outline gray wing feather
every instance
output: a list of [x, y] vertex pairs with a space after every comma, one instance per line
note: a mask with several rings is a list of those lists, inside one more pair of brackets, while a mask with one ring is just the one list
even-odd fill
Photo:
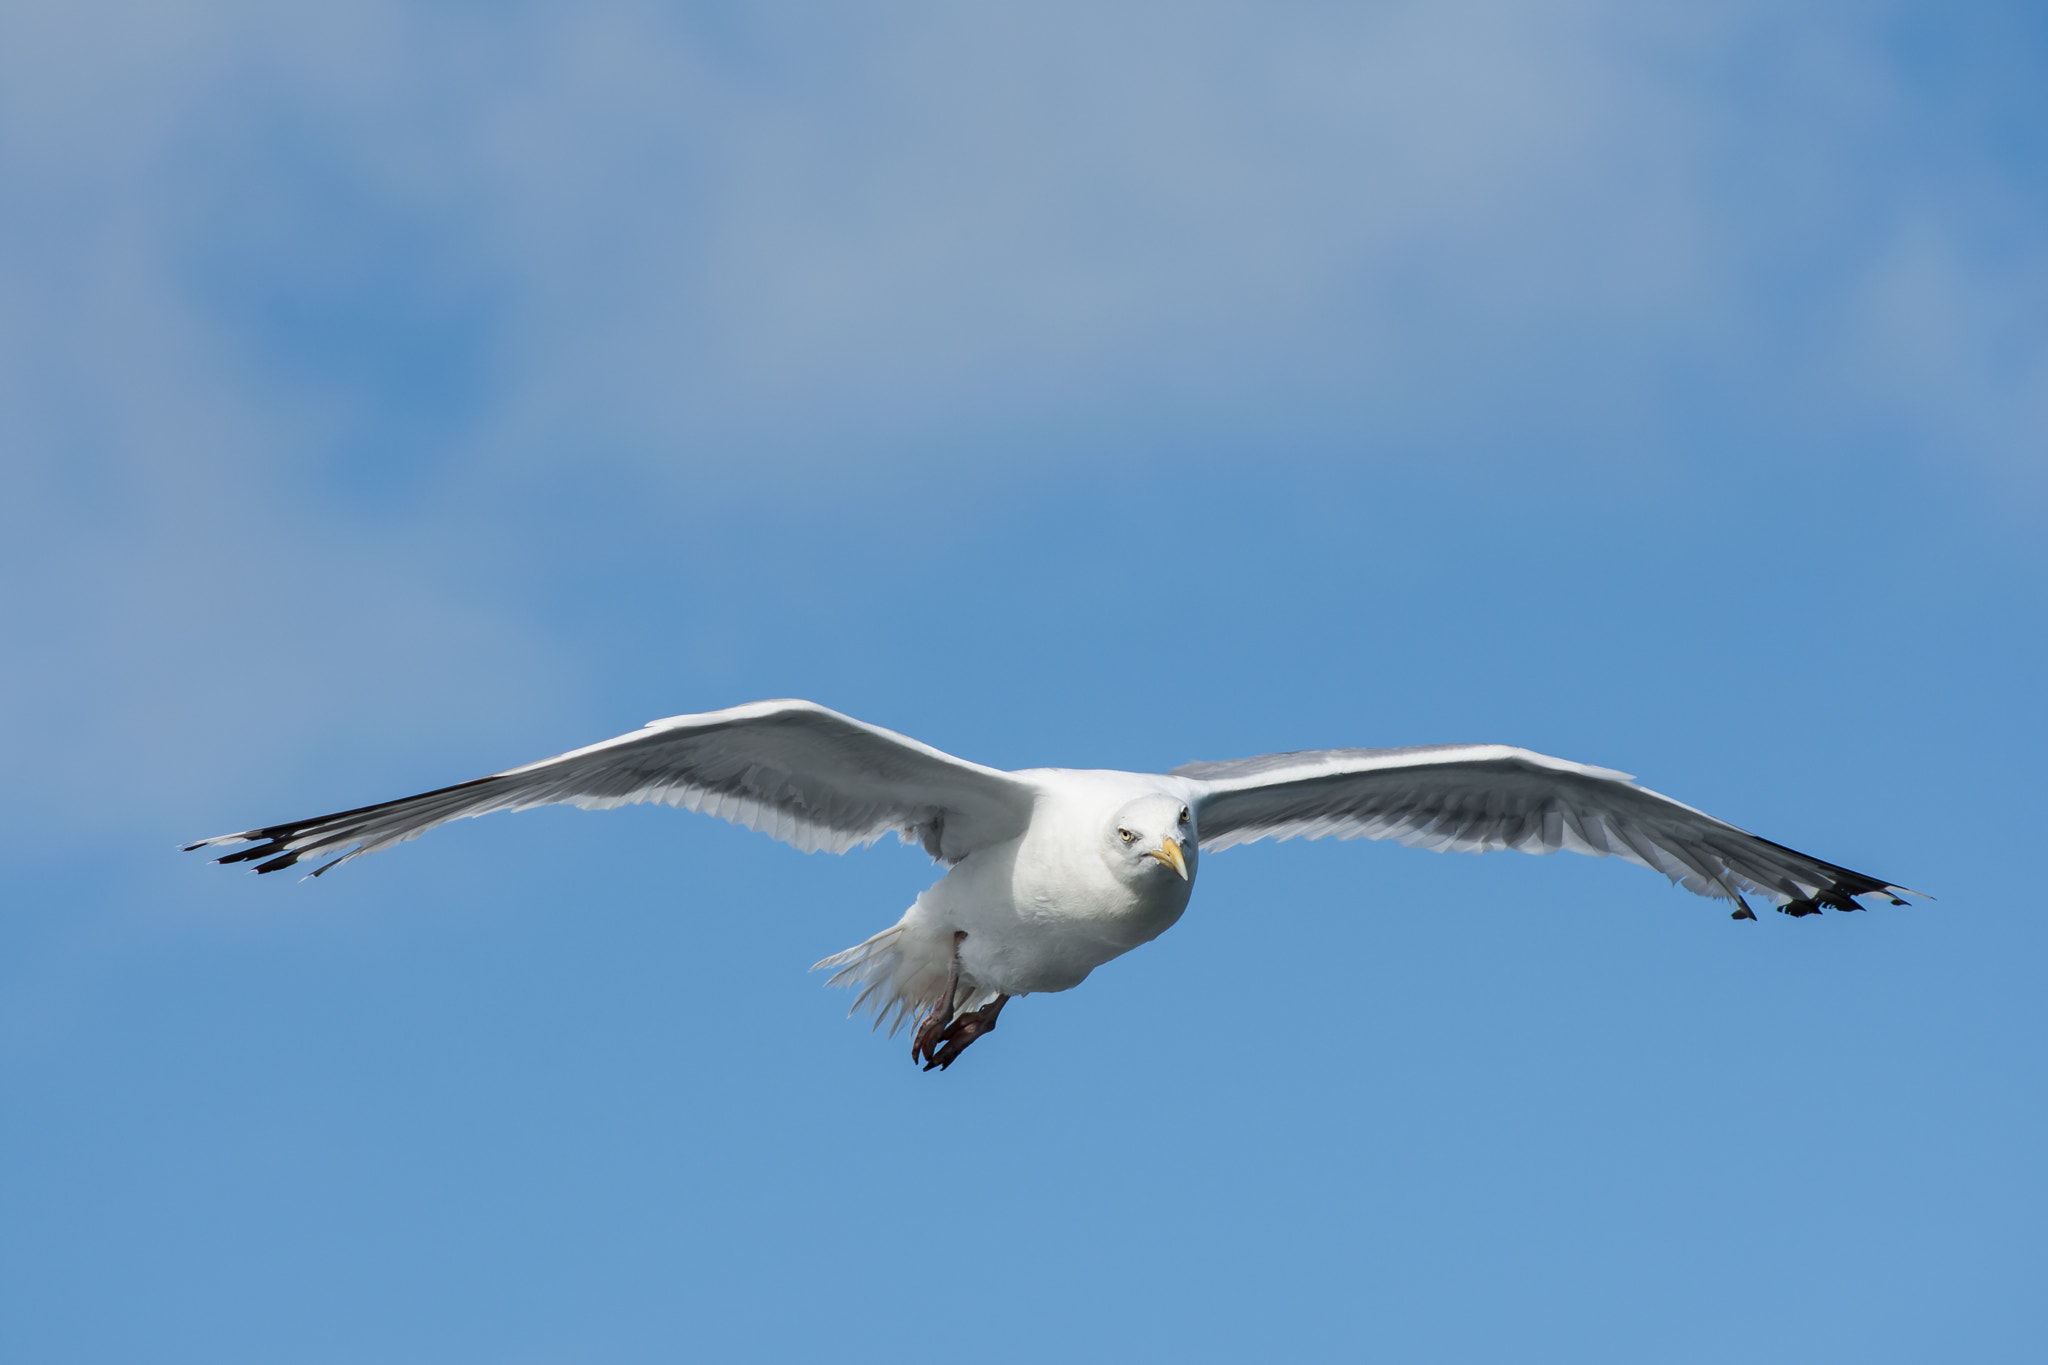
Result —
[[943, 860], [955, 861], [976, 847], [1016, 835], [1028, 824], [1036, 790], [1011, 774], [965, 762], [908, 738], [804, 701], [774, 701], [651, 722], [643, 729], [535, 763], [400, 800], [203, 840], [187, 849], [242, 843], [255, 845], [215, 859], [221, 863], [255, 862], [257, 872], [273, 872], [311, 858], [338, 854], [314, 876], [343, 861], [409, 840], [449, 820], [552, 804], [602, 809], [651, 801], [707, 814], [769, 834], [804, 851], [842, 852], [892, 832]]
[[1773, 843], [1636, 784], [1627, 774], [1500, 745], [1438, 745], [1396, 749], [1346, 749], [1269, 755], [1236, 761], [1185, 765], [1172, 773], [1195, 784], [1196, 823], [1204, 852], [1266, 838], [1382, 838], [1437, 851], [1485, 852], [1504, 848], [1543, 855], [1561, 850], [1622, 859], [1651, 868], [1697, 894], [1735, 901], [1737, 917], [1752, 917], [1741, 892], [1759, 893], [1796, 917], [1821, 908], [1860, 909], [1855, 896], [1882, 894], [1897, 900], [1904, 889]]

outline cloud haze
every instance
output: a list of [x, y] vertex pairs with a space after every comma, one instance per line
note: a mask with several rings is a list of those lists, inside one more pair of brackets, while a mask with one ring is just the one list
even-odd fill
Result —
[[[284, 18], [261, 6], [17, 8], [6, 43], [10, 178], [30, 188], [9, 239], [14, 353], [89, 351], [90, 404], [140, 407], [167, 389], [249, 419], [304, 425], [262, 443], [411, 442], [422, 460], [459, 450], [488, 467], [619, 454], [667, 472], [743, 457], [829, 462], [834, 444], [958, 442], [998, 411], [1017, 424], [1110, 418], [1167, 405], [1207, 424], [1279, 402], [1355, 429], [1446, 445], [1477, 433], [1458, 401], [1480, 381], [1551, 438], [1615, 420], [1609, 441], [1652, 439], [1685, 385], [1767, 396], [1818, 425], [1845, 401], [2013, 477], [2040, 443], [2048, 286], [2017, 71], [1963, 74], [1917, 51], [1910, 15], [1868, 10], [1851, 23], [1759, 8], [1652, 18], [1626, 6], [1077, 7], [1025, 17], [994, 7], [893, 6], [880, 23], [817, 12], [590, 6], [488, 11], [378, 4]], [[1989, 24], [1951, 40], [1994, 59], [2005, 35]]]

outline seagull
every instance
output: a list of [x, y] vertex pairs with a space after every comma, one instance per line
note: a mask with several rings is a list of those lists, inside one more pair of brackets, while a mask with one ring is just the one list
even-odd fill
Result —
[[948, 869], [891, 927], [813, 966], [833, 971], [828, 983], [859, 990], [852, 1008], [896, 1029], [914, 1020], [912, 1061], [943, 1071], [990, 1030], [1012, 997], [1075, 988], [1097, 967], [1161, 935], [1185, 913], [1202, 855], [1262, 839], [1386, 839], [1437, 851], [1574, 852], [1635, 862], [1702, 896], [1733, 902], [1733, 919], [1755, 921], [1746, 891], [1793, 917], [1866, 908], [1856, 898], [1922, 895], [1761, 838], [1636, 784], [1630, 775], [1499, 744], [1307, 750], [1183, 766], [1164, 774], [1049, 768], [1003, 771], [959, 759], [905, 736], [803, 700], [775, 700], [652, 721], [642, 729], [527, 765], [398, 800], [201, 840], [184, 850], [249, 844], [212, 860], [270, 873], [333, 854], [308, 876], [406, 841], [452, 820], [560, 803], [595, 810], [651, 801], [719, 817], [808, 851], [844, 852], [894, 833]]

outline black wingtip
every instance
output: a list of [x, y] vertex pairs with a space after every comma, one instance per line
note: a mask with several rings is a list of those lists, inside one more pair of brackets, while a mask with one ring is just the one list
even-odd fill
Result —
[[[1852, 891], [1840, 886], [1818, 890], [1812, 896], [1795, 898], [1775, 907], [1782, 913], [1796, 918], [1820, 913], [1825, 908], [1832, 908], [1842, 912], [1865, 911], [1870, 908], [1855, 898], [1858, 894], [1884, 894], [1893, 906], [1911, 905], [1899, 893], [1906, 889], [1888, 885], [1881, 885], [1862, 892]], [[1913, 895], [1924, 895], [1918, 892], [1907, 892]]]
[[217, 864], [224, 865], [245, 862], [268, 857], [278, 852], [278, 846], [274, 841], [257, 846], [224, 854], [212, 860]]
[[1843, 892], [1832, 888], [1825, 888], [1815, 892], [1812, 896], [1793, 899], [1778, 907], [1780, 912], [1796, 918], [1820, 913], [1824, 907], [1831, 907], [1841, 911], [1858, 911], [1866, 908]]

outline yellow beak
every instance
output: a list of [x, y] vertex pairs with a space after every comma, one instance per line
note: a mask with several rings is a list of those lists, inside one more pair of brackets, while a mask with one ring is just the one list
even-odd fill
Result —
[[1181, 845], [1170, 836], [1163, 840], [1160, 848], [1148, 854], [1171, 868], [1186, 882], [1189, 876]]

